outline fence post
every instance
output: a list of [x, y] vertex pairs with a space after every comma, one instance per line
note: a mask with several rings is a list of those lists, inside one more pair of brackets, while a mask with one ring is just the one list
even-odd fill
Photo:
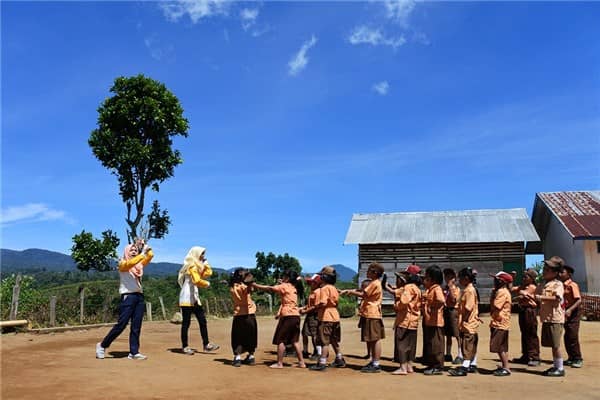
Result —
[[268, 293], [264, 295], [266, 295], [269, 306], [269, 313], [271, 314], [273, 313], [272, 306], [273, 301], [272, 296], [270, 293]]
[[149, 301], [148, 303], [147, 301], [146, 306], [147, 320], [151, 322], [152, 322], [152, 305]]
[[159, 299], [161, 307], [163, 318], [165, 321], [167, 318], [166, 313], [162, 296], [159, 296]]
[[83, 324], [84, 322], [84, 288], [82, 288], [80, 292], [80, 324]]
[[53, 295], [55, 296], [51, 296], [50, 301], [50, 326], [54, 327], [56, 324], [56, 308], [57, 296]]
[[209, 315], [210, 313], [209, 299], [207, 299], [209, 298], [205, 299], [204, 304], [206, 309], [205, 311], [206, 315]]
[[20, 273], [18, 273], [15, 280], [15, 284], [13, 287], [13, 291], [10, 310], [9, 316], [9, 320], [15, 320], [17, 316], [18, 311], [18, 307], [20, 292], [20, 288], [21, 280], [22, 278]]

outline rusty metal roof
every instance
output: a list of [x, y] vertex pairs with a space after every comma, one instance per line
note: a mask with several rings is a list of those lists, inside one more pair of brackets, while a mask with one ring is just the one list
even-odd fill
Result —
[[524, 209], [512, 209], [456, 211], [432, 212], [418, 212], [371, 214], [354, 214], [345, 239], [344, 244], [410, 243], [479, 243], [502, 242], [527, 242], [540, 240]]
[[546, 210], [552, 213], [561, 223], [573, 239], [596, 239], [600, 238], [600, 191], [571, 191], [569, 192], [559, 192], [537, 193], [532, 216], [532, 220], [538, 232], [543, 238], [547, 225], [547, 217], [544, 216]]

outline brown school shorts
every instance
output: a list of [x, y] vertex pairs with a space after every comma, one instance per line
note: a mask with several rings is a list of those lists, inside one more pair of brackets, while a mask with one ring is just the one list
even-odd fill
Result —
[[455, 308], [445, 308], [443, 312], [444, 322], [444, 335], [447, 337], [453, 337], [458, 338], [460, 334], [458, 324], [458, 310]]
[[497, 353], [508, 352], [508, 347], [509, 331], [495, 328], [490, 328], [491, 333], [490, 342], [490, 352]]
[[478, 339], [478, 334], [474, 333], [460, 332], [461, 344], [461, 348], [463, 356], [463, 359], [468, 360], [472, 360], [477, 353]]
[[561, 340], [563, 333], [563, 323], [549, 323], [545, 322], [542, 324], [541, 337], [541, 345], [544, 347], [549, 347], [556, 348], [560, 347]]
[[316, 341], [317, 345], [323, 346], [327, 346], [332, 343], [341, 343], [341, 330], [340, 323], [338, 322], [319, 321], [317, 332]]
[[318, 322], [317, 313], [308, 313], [310, 314], [306, 314], [303, 325], [302, 330], [302, 336], [316, 337], [317, 335]]
[[379, 340], [385, 338], [385, 331], [382, 319], [365, 318], [363, 325], [361, 327], [361, 342], [370, 342]]
[[284, 317], [280, 317], [278, 323], [276, 330], [274, 334], [272, 344], [277, 345], [283, 343], [286, 345], [290, 345], [295, 343], [299, 341], [300, 331], [300, 316], [286, 316]]

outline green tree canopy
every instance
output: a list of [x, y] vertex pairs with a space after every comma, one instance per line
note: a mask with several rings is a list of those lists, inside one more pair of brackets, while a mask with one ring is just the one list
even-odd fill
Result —
[[276, 255], [270, 251], [266, 256], [264, 252], [256, 252], [256, 268], [251, 271], [257, 281], [270, 283], [275, 281], [281, 277], [282, 273], [286, 270], [291, 270], [295, 271], [299, 274], [301, 274], [302, 268], [299, 261], [295, 257], [291, 256], [287, 253], [283, 255]]
[[[180, 152], [172, 148], [174, 136], [187, 137], [189, 128], [187, 119], [183, 117], [183, 110], [178, 99], [161, 83], [141, 74], [133, 77], [118, 77], [110, 90], [114, 95], [106, 99], [98, 109], [98, 128], [93, 130], [88, 141], [93, 153], [110, 172], [118, 178], [120, 194], [126, 206], [129, 241], [133, 241], [138, 235], [138, 227], [144, 217], [145, 195], [148, 188], [158, 192], [160, 184], [174, 175], [174, 168], [182, 162]], [[150, 237], [160, 238], [167, 234], [170, 221], [166, 210], [161, 211], [159, 203], [155, 201], [148, 219]]]
[[71, 256], [77, 265], [77, 268], [83, 271], [95, 270], [100, 271], [108, 271], [114, 268], [117, 257], [116, 249], [120, 242], [117, 236], [110, 230], [102, 232], [102, 239], [95, 239], [92, 234], [84, 230], [80, 233], [72, 237], [74, 243], [71, 249]]

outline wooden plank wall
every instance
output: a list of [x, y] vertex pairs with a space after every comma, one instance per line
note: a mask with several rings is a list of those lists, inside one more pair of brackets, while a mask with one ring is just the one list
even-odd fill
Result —
[[[493, 284], [493, 279], [488, 275], [503, 270], [504, 263], [518, 263], [525, 266], [524, 242], [510, 243], [505, 243], [460, 243], [420, 244], [389, 244], [359, 245], [359, 283], [366, 278], [366, 268], [372, 262], [379, 262], [384, 266], [392, 285], [394, 281], [394, 272], [402, 270], [409, 264], [417, 264], [424, 269], [432, 265], [438, 265], [441, 269], [452, 268], [458, 272], [461, 268], [470, 267], [476, 269], [478, 273], [477, 282], [482, 304], [489, 302], [489, 297]], [[384, 304], [392, 304], [393, 300], [389, 295], [384, 297]]]

